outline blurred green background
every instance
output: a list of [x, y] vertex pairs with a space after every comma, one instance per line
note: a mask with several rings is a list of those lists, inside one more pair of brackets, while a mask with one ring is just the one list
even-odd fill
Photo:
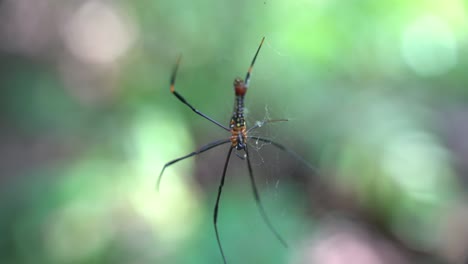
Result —
[[466, 0], [375, 1], [294, 0], [186, 1], [181, 0], [103, 1], [2, 0], [0, 10], [0, 263], [222, 263], [212, 224], [213, 207], [228, 146], [223, 146], [167, 168], [158, 194], [155, 187], [158, 174], [166, 162], [186, 154], [211, 141], [226, 137], [230, 134], [193, 113], [169, 92], [169, 77], [178, 55], [183, 54], [175, 89], [203, 112], [226, 126], [232, 113], [234, 95], [232, 82], [237, 75], [243, 78], [263, 35], [266, 39], [255, 66], [246, 100], [248, 125], [270, 118], [289, 118], [289, 122], [270, 124], [252, 133], [288, 145], [316, 167], [318, 174], [272, 146], [251, 140], [253, 168], [264, 206], [274, 225], [290, 245], [285, 250], [264, 225], [254, 202], [245, 162], [232, 155], [219, 211], [219, 231], [228, 263], [355, 263], [364, 264], [397, 263], [466, 263], [468, 256], [468, 202], [466, 192], [468, 181], [468, 15]]

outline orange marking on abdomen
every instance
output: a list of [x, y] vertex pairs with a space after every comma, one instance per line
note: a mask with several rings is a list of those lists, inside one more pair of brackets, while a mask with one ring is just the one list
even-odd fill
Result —
[[247, 131], [245, 126], [241, 126], [239, 127], [235, 127], [231, 129], [231, 134], [232, 134], [230, 138], [232, 145], [232, 147], [236, 147], [238, 143], [238, 137], [240, 133], [242, 136], [243, 141], [246, 142], [247, 136]]

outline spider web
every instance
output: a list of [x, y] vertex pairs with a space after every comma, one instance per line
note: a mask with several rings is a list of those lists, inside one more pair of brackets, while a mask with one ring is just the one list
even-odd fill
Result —
[[253, 130], [248, 133], [249, 138], [248, 140], [249, 146], [253, 147], [255, 151], [259, 153], [262, 148], [267, 145], [271, 145], [271, 143], [269, 143], [250, 138], [251, 136], [255, 136], [267, 138], [273, 140], [276, 138], [276, 135], [272, 132], [275, 131], [272, 126], [275, 123], [266, 123], [267, 121], [271, 119], [270, 112], [267, 104], [264, 108], [265, 112], [264, 116], [261, 120], [257, 120], [251, 124], [251, 127], [255, 126], [259, 127]]
[[[268, 106], [265, 103], [264, 110], [264, 115], [262, 119], [253, 122], [249, 122], [251, 128], [255, 125], [259, 127], [248, 133], [248, 144], [250, 152], [252, 165], [258, 168], [256, 174], [261, 174], [266, 181], [266, 184], [268, 189], [272, 187], [275, 189], [275, 197], [278, 193], [277, 192], [280, 185], [280, 182], [283, 177], [281, 169], [281, 160], [288, 156], [280, 150], [273, 146], [269, 147], [270, 143], [251, 138], [252, 136], [256, 136], [276, 141], [280, 141], [282, 140], [277, 140], [279, 132], [278, 131], [277, 126], [287, 124], [287, 122], [282, 122], [266, 123], [266, 121], [285, 117], [283, 116], [272, 115]], [[250, 119], [247, 111], [246, 115], [248, 120]]]

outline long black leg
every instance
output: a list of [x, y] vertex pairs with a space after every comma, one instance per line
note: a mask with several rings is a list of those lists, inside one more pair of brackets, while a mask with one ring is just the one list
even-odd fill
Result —
[[268, 218], [260, 199], [259, 193], [258, 192], [253, 174], [250, 158], [247, 145], [246, 144], [245, 149], [244, 149], [247, 155], [247, 162], [249, 174], [253, 190], [254, 197], [259, 210], [265, 222], [271, 231], [276, 237], [283, 245], [283, 246], [287, 248], [288, 246], [284, 239], [282, 238], [273, 226]]
[[180, 161], [193, 156], [201, 153], [213, 148], [227, 143], [230, 142], [230, 139], [224, 139], [216, 141], [207, 144], [203, 146], [199, 149], [189, 154], [173, 160], [165, 164], [159, 175], [157, 183], [157, 190], [159, 190], [159, 188], [162, 176], [166, 168]]
[[256, 124], [248, 129], [247, 132], [248, 133], [253, 130], [257, 128], [261, 127], [266, 124], [268, 123], [279, 122], [283, 122], [290, 121], [287, 119], [267, 119], [269, 120], [265, 120], [256, 122]]
[[267, 143], [271, 143], [272, 145], [289, 154], [302, 163], [310, 169], [316, 174], [319, 174], [319, 172], [317, 168], [313, 166], [298, 154], [297, 153], [281, 144], [271, 140], [259, 137], [254, 136], [250, 136], [248, 137], [254, 139]]
[[170, 91], [183, 103], [189, 107], [192, 111], [208, 120], [217, 125], [225, 130], [230, 131], [230, 129], [224, 126], [218, 122], [204, 114], [198, 110], [194, 108], [191, 104], [187, 102], [185, 98], [176, 91], [175, 90], [175, 81], [178, 68], [180, 63], [181, 57], [179, 57], [173, 70], [170, 81]]
[[214, 222], [214, 226], [218, 245], [221, 254], [223, 259], [223, 263], [227, 264], [223, 249], [221, 244], [217, 226], [218, 210], [221, 195], [223, 186], [224, 184], [226, 173], [230, 158], [233, 148], [231, 147], [228, 152], [226, 160], [224, 166], [220, 184], [218, 188], [218, 192], [214, 210], [214, 219], [213, 217]]
[[250, 79], [251, 72], [255, 63], [257, 56], [261, 48], [264, 41], [265, 37], [263, 37], [259, 46], [254, 56], [250, 66], [246, 75], [245, 82], [245, 88], [248, 88]]

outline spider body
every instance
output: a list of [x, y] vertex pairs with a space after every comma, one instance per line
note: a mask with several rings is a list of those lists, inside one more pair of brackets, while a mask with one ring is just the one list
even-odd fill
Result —
[[234, 81], [234, 88], [236, 96], [235, 101], [234, 108], [234, 112], [229, 125], [230, 130], [231, 134], [230, 140], [231, 140], [232, 147], [238, 150], [243, 150], [247, 141], [247, 132], [246, 123], [244, 117], [244, 97], [247, 91], [247, 89], [242, 79], [236, 78]]
[[170, 92], [174, 94], [178, 100], [189, 107], [192, 111], [227, 131], [231, 133], [230, 138], [214, 141], [203, 146], [194, 152], [173, 160], [165, 164], [159, 176], [157, 183], [157, 188], [159, 189], [160, 182], [163, 174], [166, 168], [178, 162], [224, 144], [231, 143], [227, 155], [224, 165], [220, 182], [213, 214], [213, 220], [215, 232], [219, 249], [224, 263], [227, 263], [219, 235], [217, 223], [220, 200], [225, 179], [227, 169], [233, 149], [245, 151], [245, 158], [238, 156], [246, 161], [254, 197], [256, 203], [262, 217], [268, 227], [278, 240], [287, 248], [286, 243], [273, 226], [270, 221], [262, 205], [255, 181], [248, 147], [248, 140], [252, 139], [270, 144], [289, 154], [310, 168], [312, 168], [309, 163], [293, 151], [278, 143], [265, 138], [254, 136], [249, 136], [249, 131], [257, 128], [267, 123], [282, 121], [287, 121], [287, 119], [263, 120], [247, 130], [246, 122], [244, 116], [244, 98], [249, 86], [250, 76], [252, 69], [264, 40], [263, 37], [256, 52], [246, 75], [245, 81], [240, 78], [234, 79], [234, 87], [235, 97], [233, 114], [229, 123], [229, 127], [225, 126], [196, 109], [181, 95], [175, 89], [175, 83], [176, 75], [180, 62], [180, 56], [177, 61], [170, 80]]

